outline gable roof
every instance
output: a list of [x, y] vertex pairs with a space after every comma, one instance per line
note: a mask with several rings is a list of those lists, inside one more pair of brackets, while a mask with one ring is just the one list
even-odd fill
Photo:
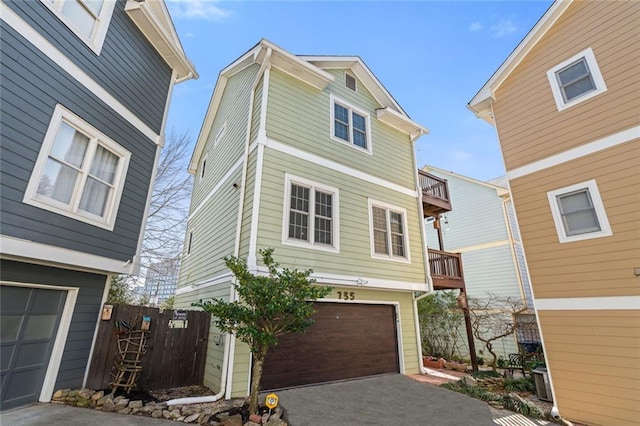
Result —
[[214, 90], [188, 169], [190, 173], [195, 173], [226, 86], [228, 79], [240, 71], [254, 64], [258, 64], [264, 67], [267, 63], [281, 71], [310, 85], [319, 90], [323, 90], [330, 83], [334, 81], [334, 76], [325, 70], [330, 69], [350, 69], [372, 94], [382, 107], [376, 111], [378, 118], [389, 125], [410, 135], [414, 139], [424, 134], [428, 133], [428, 129], [412, 121], [409, 117], [359, 57], [353, 56], [297, 56], [290, 53], [266, 39], [263, 39], [236, 60], [221, 71]]
[[481, 118], [495, 126], [492, 108], [492, 103], [495, 99], [495, 92], [504, 82], [513, 71], [554, 24], [562, 14], [566, 11], [574, 0], [556, 0], [514, 50], [479, 91], [469, 102], [467, 106], [478, 118]]
[[149, 41], [172, 69], [176, 71], [176, 82], [179, 83], [186, 80], [193, 79], [197, 79], [198, 75], [193, 64], [188, 59], [183, 49], [164, 0], [145, 1], [133, 0], [128, 0], [125, 6], [125, 10], [132, 20]]
[[421, 169], [426, 172], [435, 172], [440, 174], [444, 174], [448, 176], [458, 178], [472, 183], [490, 188], [496, 190], [498, 196], [509, 196], [509, 191], [507, 185], [502, 184], [503, 180], [503, 176], [493, 179], [489, 181], [483, 181], [463, 175], [450, 171], [445, 170], [434, 166], [426, 165]]

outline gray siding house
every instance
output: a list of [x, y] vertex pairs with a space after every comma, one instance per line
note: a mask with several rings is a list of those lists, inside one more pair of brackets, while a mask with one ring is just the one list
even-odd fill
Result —
[[84, 384], [102, 306], [107, 297], [111, 274], [136, 274], [139, 268], [139, 254], [159, 151], [164, 143], [164, 130], [170, 96], [174, 84], [198, 76], [183, 50], [164, 2], [57, 0], [27, 1], [3, 1], [0, 5], [0, 56], [2, 60], [0, 84], [0, 264], [1, 270], [0, 311], [2, 327], [0, 408], [4, 410], [37, 401], [48, 401], [56, 388], [78, 388]]

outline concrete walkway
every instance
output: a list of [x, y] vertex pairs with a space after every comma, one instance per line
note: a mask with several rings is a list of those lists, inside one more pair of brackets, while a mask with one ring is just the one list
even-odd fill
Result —
[[396, 374], [321, 385], [297, 388], [277, 392], [280, 403], [286, 411], [286, 416], [292, 426], [328, 426], [389, 425], [488, 426], [495, 426], [491, 410], [486, 403], [439, 387], [417, 382], [408, 377]]
[[45, 403], [39, 403], [33, 405], [19, 408], [5, 412], [0, 414], [0, 425], [5, 426], [120, 426], [124, 425], [139, 426], [169, 426], [174, 423], [164, 419], [157, 419], [146, 417], [125, 415], [112, 412], [108, 413], [92, 409]]

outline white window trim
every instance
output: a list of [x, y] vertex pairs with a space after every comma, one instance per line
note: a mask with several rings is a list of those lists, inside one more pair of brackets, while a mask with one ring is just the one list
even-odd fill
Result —
[[79, 31], [74, 23], [67, 16], [62, 13], [62, 6], [65, 0], [39, 0], [50, 10], [82, 41], [97, 55], [100, 55], [111, 19], [116, 2], [115, 0], [105, 0], [100, 13], [97, 17], [95, 26], [91, 36], [87, 37]]
[[217, 147], [224, 136], [226, 132], [226, 130], [227, 122], [225, 121], [223, 125], [219, 131], [214, 139], [213, 147], [215, 148]]
[[[350, 146], [360, 152], [364, 152], [372, 155], [371, 125], [370, 116], [368, 113], [337, 97], [330, 93], [330, 137], [334, 140], [346, 145]], [[365, 149], [358, 146], [353, 143], [353, 140], [347, 141], [344, 140], [335, 136], [334, 132], [335, 128], [335, 117], [334, 104], [337, 103], [350, 110], [349, 134], [351, 139], [353, 138], [352, 133], [353, 120], [351, 116], [352, 111], [365, 117], [366, 127], [366, 138], [367, 148]]]
[[[282, 244], [284, 245], [310, 249], [334, 253], [340, 253], [340, 237], [339, 232], [340, 228], [339, 213], [339, 189], [304, 178], [286, 173], [285, 176], [283, 221], [282, 230]], [[313, 189], [310, 192], [309, 232], [310, 240], [309, 242], [289, 238], [289, 220], [291, 201], [291, 184], [298, 184]], [[332, 231], [333, 245], [317, 244], [313, 242], [315, 235], [315, 212], [311, 209], [315, 209], [315, 190], [333, 194], [332, 201], [333, 227]]]
[[[558, 111], [566, 109], [607, 91], [607, 88], [599, 68], [592, 48], [588, 48], [557, 65], [547, 72], [547, 75]], [[595, 86], [595, 90], [579, 96], [569, 101], [565, 102], [557, 77], [557, 72], [584, 57]]]
[[[394, 205], [369, 198], [368, 201], [369, 228], [370, 238], [370, 250], [372, 258], [403, 263], [411, 263], [410, 252], [410, 242], [408, 229], [407, 210], [403, 208]], [[373, 206], [403, 214], [403, 234], [405, 243], [406, 257], [393, 256], [391, 246], [389, 246], [389, 255], [383, 255], [375, 252], [373, 217], [372, 208]], [[387, 216], [387, 221], [389, 220]]]
[[[63, 215], [89, 224], [112, 231], [114, 228], [129, 164], [131, 153], [120, 145], [58, 103], [54, 111], [30, 179], [23, 198], [24, 203]], [[113, 197], [106, 209], [106, 213], [104, 219], [94, 215], [71, 211], [68, 206], [55, 200], [36, 197], [38, 185], [59, 128], [63, 121], [86, 134], [90, 135], [91, 139], [98, 139], [103, 146], [120, 157], [113, 184], [114, 190]]]
[[[595, 179], [547, 192], [547, 195], [560, 244], [564, 243], [604, 237], [613, 235], [607, 216]], [[601, 228], [600, 231], [568, 236], [565, 230], [560, 209], [557, 200], [557, 196], [584, 189], [588, 189], [595, 212]]]
[[208, 153], [206, 153], [204, 157], [200, 163], [200, 166], [198, 176], [198, 183], [202, 182], [205, 176], [206, 172], [206, 164], [208, 157]]

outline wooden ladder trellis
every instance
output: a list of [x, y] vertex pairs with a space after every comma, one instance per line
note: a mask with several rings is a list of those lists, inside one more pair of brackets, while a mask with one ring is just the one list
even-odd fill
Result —
[[128, 394], [136, 385], [142, 369], [142, 357], [146, 352], [147, 342], [148, 344], [149, 331], [133, 330], [120, 335], [118, 339], [118, 352], [114, 361], [115, 373], [112, 373], [114, 379], [110, 384], [114, 394], [118, 388], [122, 388]]

